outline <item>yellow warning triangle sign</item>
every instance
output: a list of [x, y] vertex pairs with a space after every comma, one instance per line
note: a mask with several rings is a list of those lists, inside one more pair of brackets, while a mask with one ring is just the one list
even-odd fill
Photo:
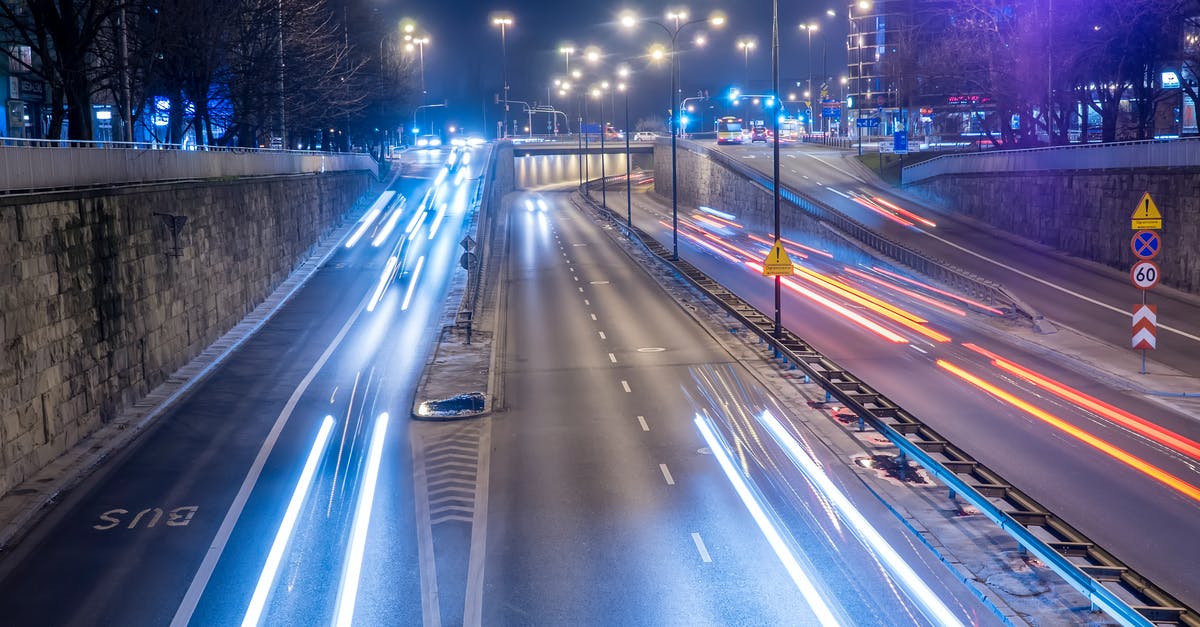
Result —
[[790, 276], [794, 274], [794, 270], [792, 262], [787, 252], [783, 246], [780, 240], [776, 240], [773, 246], [766, 256], [763, 266], [763, 276]]
[[1139, 201], [1131, 216], [1131, 228], [1135, 230], [1156, 230], [1162, 228], [1162, 217], [1156, 205], [1148, 192], [1145, 192]]

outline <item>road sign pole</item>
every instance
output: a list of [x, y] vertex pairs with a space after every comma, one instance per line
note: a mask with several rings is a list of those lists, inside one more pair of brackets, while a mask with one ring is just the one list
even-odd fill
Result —
[[[1141, 348], [1141, 367], [1140, 374], [1144, 375], [1147, 374], [1146, 365], [1146, 348]], [[1147, 303], [1147, 292], [1142, 290], [1142, 302], [1143, 308]]]

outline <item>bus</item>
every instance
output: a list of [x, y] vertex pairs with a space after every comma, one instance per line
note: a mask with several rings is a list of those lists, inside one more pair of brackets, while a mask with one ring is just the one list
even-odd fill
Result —
[[717, 144], [739, 144], [743, 143], [742, 124], [742, 119], [730, 116], [719, 118], [717, 126]]
[[795, 141], [799, 139], [801, 134], [801, 122], [797, 118], [788, 116], [780, 120], [779, 127], [780, 141]]

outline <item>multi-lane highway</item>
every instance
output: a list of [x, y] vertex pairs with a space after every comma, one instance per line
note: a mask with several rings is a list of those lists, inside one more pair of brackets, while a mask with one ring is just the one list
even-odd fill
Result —
[[[1151, 579], [1193, 606], [1200, 603], [1200, 591], [1192, 567], [1200, 557], [1200, 545], [1192, 542], [1200, 509], [1200, 428], [1193, 417], [1140, 397], [1113, 390], [1062, 367], [1060, 363], [984, 332], [990, 314], [978, 307], [943, 295], [900, 270], [881, 264], [858, 266], [842, 261], [854, 257], [841, 241], [815, 241], [797, 233], [783, 233], [801, 270], [784, 284], [784, 325], [1011, 481]], [[764, 225], [740, 224], [741, 216], [692, 211], [683, 212], [679, 254], [765, 312], [773, 311], [773, 285], [759, 273], [769, 242]], [[670, 245], [670, 203], [648, 193], [635, 196], [634, 223]], [[820, 186], [837, 199], [853, 189], [839, 189], [832, 176], [805, 165], [837, 157], [796, 153], [785, 158], [802, 185]], [[609, 203], [624, 215], [623, 194], [609, 194]], [[911, 210], [927, 218], [937, 217], [916, 207]]]
[[[878, 188], [849, 153], [799, 143], [784, 149], [781, 165], [782, 184], [800, 190], [890, 238], [1011, 288], [1020, 298], [1057, 323], [1076, 329], [1116, 346], [1129, 345], [1131, 305], [1140, 302], [1141, 293], [1129, 284], [1128, 274], [1094, 264], [1068, 262], [1062, 255], [1040, 246], [1020, 244], [1017, 238], [996, 237], [996, 230], [965, 222], [950, 211], [933, 211], [887, 189]], [[1200, 300], [1168, 289], [1155, 290], [1150, 299], [1158, 305], [1161, 341], [1150, 358], [1195, 377], [1200, 377]], [[721, 151], [767, 174], [771, 172], [771, 148], [759, 146], [721, 146]], [[916, 220], [893, 210], [886, 203], [921, 212], [933, 224]]]
[[[906, 532], [836, 457], [806, 441], [804, 448], [881, 533], [916, 578], [893, 572], [883, 549], [855, 539], [856, 527], [785, 452], [778, 438], [808, 438], [791, 426], [796, 409], [785, 409], [610, 239], [607, 224], [573, 208], [563, 193], [525, 193], [515, 203], [507, 272], [507, 348], [504, 366], [506, 412], [493, 423], [486, 568], [482, 615], [484, 624], [815, 624], [833, 620], [846, 624], [989, 622], [987, 611]], [[787, 426], [787, 436], [773, 436], [762, 414], [770, 410]], [[741, 500], [730, 477], [739, 479], [749, 477], [750, 504]], [[773, 545], [751, 511], [759, 506], [779, 544]], [[740, 470], [726, 476], [721, 463]]]
[[130, 447], [70, 494], [0, 564], [0, 607], [7, 625], [95, 625], [235, 624], [260, 617], [264, 624], [350, 624], [412, 624], [422, 622], [406, 425], [413, 392], [456, 259], [458, 242], [485, 149], [474, 151], [475, 162], [444, 170], [447, 151], [412, 152], [410, 170], [332, 247], [328, 259], [261, 328]]

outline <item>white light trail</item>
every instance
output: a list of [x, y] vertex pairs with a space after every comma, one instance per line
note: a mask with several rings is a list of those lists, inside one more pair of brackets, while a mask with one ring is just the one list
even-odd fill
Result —
[[352, 248], [366, 232], [382, 212], [382, 208], [386, 205], [395, 194], [395, 192], [390, 190], [384, 192], [373, 204], [352, 236], [345, 244], [345, 248]]
[[715, 457], [739, 496], [813, 612], [821, 625], [830, 626], [840, 625], [833, 612], [804, 570], [802, 566], [751, 491], [744, 478], [738, 471], [729, 456], [724, 444], [716, 437], [707, 420], [697, 414], [694, 421]]
[[372, 242], [372, 247], [379, 247], [393, 231], [406, 206], [406, 199], [401, 197], [399, 203], [390, 214], [383, 227]]
[[393, 255], [388, 260], [378, 282], [377, 286], [367, 307], [367, 311], [373, 311], [394, 275], [394, 271], [398, 265], [399, 259]]
[[905, 589], [910, 597], [919, 604], [930, 619], [942, 625], [963, 625], [958, 618], [926, 584], [854, 506], [810, 456], [803, 450], [798, 442], [769, 411], [764, 411], [760, 419], [789, 457], [826, 499], [833, 503], [841, 516], [851, 527], [857, 536], [881, 558], [891, 574]]
[[370, 442], [366, 468], [355, 511], [350, 541], [344, 566], [335, 616], [335, 624], [340, 627], [349, 627], [352, 623], [361, 573], [367, 535], [378, 476], [389, 415], [382, 412], [377, 418]]
[[274, 584], [283, 555], [291, 536], [302, 505], [311, 486], [317, 466], [329, 437], [334, 421], [332, 416], [326, 416], [322, 422], [316, 438], [304, 465], [283, 519], [275, 537], [242, 622], [243, 627], [257, 626], [260, 622], [269, 596]]
[[430, 228], [428, 239], [432, 240], [436, 234], [439, 227], [445, 215], [447, 207], [447, 203], [443, 203], [439, 209]]
[[408, 288], [402, 306], [402, 311], [407, 310], [415, 287], [422, 269], [425, 257], [421, 256], [418, 260], [410, 280]]

